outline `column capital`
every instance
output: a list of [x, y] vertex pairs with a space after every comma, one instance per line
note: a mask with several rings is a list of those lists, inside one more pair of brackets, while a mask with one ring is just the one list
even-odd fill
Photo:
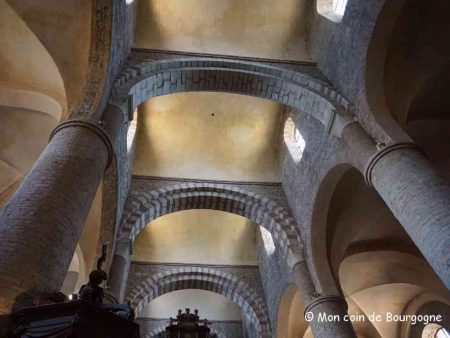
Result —
[[72, 127], [84, 128], [89, 130], [96, 134], [102, 141], [106, 147], [108, 152], [108, 158], [106, 166], [107, 169], [111, 164], [113, 159], [114, 153], [114, 149], [113, 144], [108, 134], [99, 126], [93, 123], [82, 120], [74, 119], [72, 120], [68, 120], [59, 124], [51, 133], [49, 139], [49, 143], [54, 137], [54, 136], [62, 130]]
[[334, 111], [332, 115], [331, 119], [327, 128], [329, 134], [331, 134], [339, 138], [342, 138], [343, 132], [346, 127], [351, 124], [358, 123], [358, 122], [354, 116], [352, 115], [347, 111]]
[[132, 240], [128, 238], [120, 238], [116, 240], [115, 246], [114, 255], [117, 255], [127, 259], [132, 255]]
[[320, 296], [316, 298], [307, 305], [305, 307], [304, 313], [306, 316], [306, 313], [311, 312], [312, 309], [318, 305], [324, 303], [337, 303], [341, 304], [345, 307], [345, 311], [349, 310], [348, 309], [348, 305], [344, 298], [341, 296], [331, 295], [327, 295], [329, 296]]
[[375, 153], [371, 157], [365, 167], [364, 172], [364, 176], [366, 184], [373, 189], [372, 178], [372, 174], [373, 170], [376, 165], [383, 157], [392, 152], [404, 149], [411, 149], [421, 153], [425, 156], [425, 152], [416, 144], [411, 142], [406, 142], [402, 143], [397, 143], [382, 147]]

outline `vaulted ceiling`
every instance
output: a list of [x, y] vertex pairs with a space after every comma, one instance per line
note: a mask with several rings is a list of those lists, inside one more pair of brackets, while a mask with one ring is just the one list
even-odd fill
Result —
[[312, 5], [312, 1], [300, 0], [279, 0], [275, 3], [270, 0], [260, 0], [256, 2], [249, 0], [221, 0], [217, 1], [199, 0], [139, 0], [138, 5], [138, 12], [136, 28], [136, 40], [135, 47], [140, 48], [183, 51], [187, 52], [208, 53], [253, 57], [310, 61], [307, 39], [308, 27], [308, 14]]
[[134, 168], [135, 175], [218, 180], [270, 182], [278, 181], [278, 152], [284, 115], [284, 107], [271, 101], [233, 94], [219, 93], [200, 93], [175, 94], [154, 98], [147, 101], [139, 107], [137, 120], [136, 153]]

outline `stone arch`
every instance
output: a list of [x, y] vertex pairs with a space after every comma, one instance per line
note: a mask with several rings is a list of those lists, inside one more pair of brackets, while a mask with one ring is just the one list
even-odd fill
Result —
[[327, 217], [330, 204], [336, 186], [345, 173], [352, 168], [349, 164], [339, 164], [329, 170], [323, 179], [319, 187], [314, 203], [312, 218], [312, 224], [314, 224], [311, 230], [311, 256], [314, 263], [314, 271], [319, 281], [322, 292], [326, 294], [338, 294], [338, 290], [332, 273], [329, 264], [327, 249], [326, 245]]
[[277, 329], [276, 338], [304, 337], [308, 329], [308, 323], [302, 317], [303, 309], [304, 307], [300, 295], [300, 291], [295, 284], [287, 284], [280, 298], [277, 311]]
[[8, 201], [20, 185], [47, 144], [50, 133], [60, 120], [67, 115], [67, 96], [61, 72], [49, 50], [15, 9], [15, 4], [10, 1], [0, 1], [0, 44], [2, 48], [0, 52], [0, 68], [4, 71], [0, 72], [0, 144], [2, 144], [0, 151], [0, 208]]
[[201, 91], [227, 92], [258, 97], [273, 100], [285, 105], [301, 110], [313, 116], [322, 122], [328, 132], [332, 129], [336, 112], [344, 112], [348, 107], [348, 101], [338, 93], [326, 82], [308, 74], [261, 63], [238, 61], [228, 59], [201, 57], [154, 61], [144, 61], [133, 64], [123, 70], [115, 82], [111, 99], [112, 103], [121, 107], [123, 111], [128, 111], [129, 120], [135, 108], [143, 102], [153, 97], [181, 92]]
[[[25, 1], [2, 1], [8, 4], [15, 13], [33, 33], [51, 56], [62, 78], [65, 90], [65, 96], [64, 119], [70, 116], [71, 118], [83, 117], [87, 120], [95, 114], [101, 114], [104, 108], [105, 98], [101, 102], [104, 87], [110, 87], [111, 79], [107, 79], [108, 66], [111, 53], [112, 4], [95, 1], [69, 1], [61, 5], [56, 1], [46, 5], [38, 1], [23, 0]], [[50, 74], [41, 64], [40, 68], [44, 75], [39, 79], [47, 82]], [[54, 29], [60, 25], [61, 16], [66, 18], [67, 29]], [[121, 55], [117, 60], [112, 61], [112, 67], [117, 67], [120, 62]], [[42, 17], [46, 18], [47, 25], [42, 25]], [[21, 40], [16, 41], [21, 41], [21, 45], [30, 47]], [[125, 9], [125, 2], [119, 6]], [[22, 65], [24, 69], [28, 70], [26, 66]], [[42, 88], [41, 84], [36, 88]], [[105, 94], [109, 92], [107, 88]]]
[[376, 23], [369, 42], [368, 46], [365, 71], [366, 71], [365, 77], [366, 95], [368, 104], [373, 114], [375, 119], [383, 129], [391, 138], [410, 141], [407, 136], [390, 114], [384, 94], [383, 82], [384, 68], [389, 42], [390, 34], [394, 28], [403, 7], [405, 1], [401, 1], [384, 1], [384, 5], [381, 10], [377, 18]]
[[46, 113], [58, 120], [67, 113], [67, 95], [62, 74], [48, 48], [42, 42], [36, 32], [31, 29], [26, 21], [21, 17], [14, 4], [3, 0], [0, 4], [0, 22], [0, 42], [2, 46], [0, 67], [7, 69], [0, 76], [0, 89], [3, 99], [8, 98], [6, 104], [13, 103], [15, 107], [25, 108], [40, 111], [43, 107]]
[[198, 289], [215, 292], [222, 295], [236, 303], [242, 310], [254, 325], [260, 337], [270, 333], [270, 324], [267, 309], [263, 299], [254, 289], [237, 277], [228, 273], [205, 267], [178, 267], [164, 273], [160, 272], [144, 280], [130, 292], [127, 298], [131, 305], [135, 310], [137, 317], [145, 306], [157, 297], [173, 291], [185, 289]]
[[[319, 292], [323, 294], [344, 294], [349, 307], [349, 313], [357, 312], [366, 316], [374, 311], [380, 313], [388, 309], [393, 313], [397, 305], [406, 302], [423, 289], [446, 292], [445, 288], [437, 278], [429, 278], [435, 274], [403, 228], [378, 194], [367, 187], [360, 172], [346, 164], [339, 164], [331, 169], [322, 181], [316, 196], [312, 217], [311, 246], [312, 273], [316, 274]], [[354, 324], [355, 331], [371, 337], [391, 336], [397, 328], [394, 324], [382, 325], [376, 322], [367, 321], [367, 325], [363, 326], [357, 320]], [[378, 293], [384, 297], [375, 297]]]
[[447, 335], [450, 325], [449, 313], [450, 313], [449, 301], [438, 296], [436, 294], [424, 291], [408, 303], [402, 314], [405, 315], [423, 315], [436, 313], [441, 314], [442, 320], [438, 321], [432, 320], [427, 325], [423, 322], [416, 323], [416, 325], [412, 325], [412, 323], [407, 321], [402, 323], [399, 330], [400, 337], [422, 338], [437, 337], [438, 329], [447, 329]]
[[448, 102], [446, 94], [447, 82], [450, 66], [449, 59], [450, 49], [445, 42], [449, 26], [446, 20], [445, 14], [450, 7], [447, 1], [441, 0], [430, 2], [424, 2], [416, 0], [402, 0], [400, 1], [382, 1], [383, 6], [377, 18], [368, 46], [365, 69], [365, 89], [368, 105], [375, 119], [391, 138], [397, 141], [410, 141], [413, 136], [408, 128], [409, 120], [413, 118], [416, 102], [424, 100], [425, 107], [420, 105], [422, 118], [434, 116], [432, 112], [437, 107], [448, 107]]
[[[393, 313], [399, 315], [410, 315], [444, 313], [441, 308], [448, 309], [449, 298], [447, 289], [434, 274], [432, 269], [424, 259], [408, 254], [397, 251], [368, 251], [351, 255], [344, 259], [339, 269], [339, 280], [349, 306], [349, 311], [356, 311], [367, 316], [372, 313]], [[399, 337], [421, 337], [411, 332], [421, 332], [423, 325], [419, 322], [414, 325], [407, 322], [384, 324], [369, 319], [367, 325], [361, 326], [359, 322], [354, 323], [356, 331], [370, 337], [390, 337], [397, 333]], [[422, 306], [429, 307], [432, 303], [440, 303], [439, 310], [421, 312]]]
[[247, 218], [264, 227], [271, 233], [274, 240], [280, 247], [287, 262], [291, 267], [302, 258], [301, 240], [297, 229], [295, 220], [290, 212], [267, 198], [255, 193], [246, 191], [237, 187], [229, 187], [222, 184], [200, 183], [176, 184], [169, 188], [163, 188], [134, 196], [127, 209], [124, 213], [120, 238], [125, 237], [134, 240], [142, 229], [150, 222], [161, 216], [178, 211], [193, 209], [211, 209], [233, 213]]

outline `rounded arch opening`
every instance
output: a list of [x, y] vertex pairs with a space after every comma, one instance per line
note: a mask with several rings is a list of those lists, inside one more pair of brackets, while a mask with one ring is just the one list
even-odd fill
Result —
[[[9, 89], [24, 90], [30, 92], [36, 92], [42, 95], [49, 96], [59, 104], [63, 113], [67, 113], [67, 106], [66, 95], [63, 78], [53, 58], [46, 48], [20, 15], [16, 12], [15, 5], [10, 5], [6, 0], [0, 3], [1, 22], [0, 33], [0, 41], [3, 47], [1, 51], [2, 61], [2, 68], [6, 70], [0, 75], [0, 86]], [[38, 102], [39, 98], [33, 98]], [[28, 57], [33, 54], [32, 58]]]
[[[445, 298], [439, 295], [435, 292], [424, 291], [408, 303], [407, 307], [403, 311], [403, 315], [415, 315], [424, 317], [427, 317], [427, 320], [418, 321], [414, 326], [411, 322], [405, 322], [401, 325], [400, 332], [401, 335], [409, 338], [422, 338], [423, 334], [437, 333], [437, 329], [434, 333], [430, 329], [430, 324], [437, 324], [445, 328], [450, 328], [450, 297]], [[436, 318], [437, 314], [441, 316], [440, 318]]]
[[191, 289], [197, 289], [214, 292], [224, 296], [238, 305], [244, 311], [245, 315], [254, 326], [257, 332], [258, 337], [262, 337], [265, 334], [270, 334], [270, 326], [266, 307], [262, 299], [252, 287], [238, 278], [230, 274], [210, 268], [185, 267], [183, 268], [177, 268], [161, 273], [152, 276], [143, 281], [129, 293], [128, 298], [138, 317], [144, 307], [156, 298], [167, 293], [178, 290]]
[[328, 128], [333, 119], [335, 111], [345, 110], [348, 106], [348, 101], [322, 80], [310, 75], [306, 72], [293, 72], [282, 68], [261, 63], [238, 61], [233, 60], [195, 57], [197, 58], [176, 59], [163, 61], [143, 61], [124, 71], [122, 76], [116, 80], [115, 87], [112, 97], [112, 103], [120, 107], [131, 115], [133, 110], [142, 103], [150, 98], [174, 93], [199, 91], [208, 92], [226, 92], [269, 99], [300, 110], [315, 117]]
[[[450, 9], [448, 1], [443, 0], [428, 2], [413, 0], [403, 0], [401, 1], [386, 1], [376, 23], [370, 42], [367, 56], [366, 71], [366, 95], [371, 110], [375, 118], [392, 139], [399, 142], [404, 141], [411, 141], [411, 138], [425, 148], [409, 125], [412, 120], [418, 120], [414, 117], [419, 111], [422, 119], [433, 119], [438, 114], [441, 122], [449, 120], [450, 115], [449, 111], [450, 105], [447, 94], [442, 95], [443, 88], [448, 88], [448, 77], [450, 49], [446, 41], [450, 26], [446, 19], [445, 14]], [[422, 125], [422, 130], [428, 126]]]
[[67, 115], [67, 98], [62, 75], [49, 51], [36, 34], [19, 14], [16, 8], [17, 4], [6, 1], [0, 1], [0, 43], [3, 47], [0, 51], [0, 66], [3, 70], [0, 75], [0, 142], [2, 146], [0, 150], [0, 208], [6, 203], [19, 186], [47, 144], [50, 133], [60, 120]]
[[322, 292], [326, 294], [337, 294], [339, 291], [329, 263], [327, 237], [327, 218], [333, 194], [337, 185], [344, 174], [349, 171], [352, 167], [345, 164], [334, 166], [324, 178], [320, 186], [315, 198], [312, 219], [313, 226], [311, 230], [311, 248], [309, 248], [314, 264], [314, 271], [319, 281]]
[[164, 215], [183, 210], [202, 209], [208, 209], [224, 211], [244, 217], [266, 228], [272, 235], [280, 249], [283, 256], [292, 267], [301, 257], [300, 238], [293, 218], [289, 211], [284, 209], [268, 199], [235, 187], [230, 188], [225, 185], [206, 183], [198, 184], [185, 184], [148, 192], [142, 195], [136, 196], [136, 203], [130, 203], [134, 209], [126, 210], [122, 225], [122, 232], [120, 237], [127, 237], [134, 241], [141, 230], [150, 222]]
[[325, 192], [325, 197], [318, 195], [316, 204], [323, 209], [318, 211], [324, 214], [316, 216], [316, 220], [322, 221], [320, 230], [313, 239], [321, 242], [313, 244], [313, 254], [316, 270], [324, 293], [338, 292], [344, 295], [349, 305], [349, 314], [357, 314], [365, 316], [366, 320], [354, 322], [354, 328], [358, 335], [372, 337], [385, 337], [396, 336], [402, 326], [397, 322], [371, 321], [368, 315], [375, 313], [384, 316], [388, 313], [401, 315], [409, 302], [422, 293], [429, 290], [447, 299], [449, 295], [447, 290], [380, 197], [367, 187], [362, 176], [355, 168], [341, 167], [339, 171], [335, 168], [331, 171], [332, 176], [325, 177], [324, 183], [332, 183], [331, 190]]
[[277, 338], [312, 338], [311, 329], [310, 331], [309, 325], [303, 317], [303, 312], [304, 306], [302, 302], [299, 289], [293, 284], [288, 284], [285, 288], [279, 302], [277, 320]]
[[440, 325], [435, 323], [430, 323], [425, 326], [423, 330], [420, 338], [448, 338], [450, 337], [450, 333], [447, 329]]
[[256, 243], [259, 236], [259, 226], [255, 223], [246, 218], [227, 212], [208, 209], [191, 209], [167, 214], [152, 221], [140, 232], [133, 244], [132, 260], [136, 262], [151, 262], [184, 264], [245, 265], [257, 266], [257, 248]]

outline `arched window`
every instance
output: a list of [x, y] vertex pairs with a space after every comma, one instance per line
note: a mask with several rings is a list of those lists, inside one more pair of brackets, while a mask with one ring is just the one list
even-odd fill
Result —
[[440, 325], [435, 323], [428, 323], [424, 328], [422, 332], [422, 338], [450, 338], [450, 336], [449, 331]]
[[134, 144], [135, 136], [136, 136], [137, 120], [137, 107], [134, 111], [133, 116], [133, 120], [130, 122], [127, 134], [127, 153], [131, 153], [130, 152]]
[[441, 327], [436, 333], [436, 338], [450, 338], [450, 334], [445, 328]]
[[337, 23], [341, 22], [345, 12], [348, 0], [317, 0], [317, 12], [321, 15], [332, 21]]
[[268, 256], [271, 256], [275, 251], [275, 244], [273, 240], [272, 234], [265, 228], [261, 226], [260, 227], [261, 236], [265, 251]]
[[296, 127], [291, 117], [286, 120], [284, 131], [284, 140], [289, 151], [295, 163], [299, 163], [302, 157], [305, 146], [305, 141], [299, 131]]

